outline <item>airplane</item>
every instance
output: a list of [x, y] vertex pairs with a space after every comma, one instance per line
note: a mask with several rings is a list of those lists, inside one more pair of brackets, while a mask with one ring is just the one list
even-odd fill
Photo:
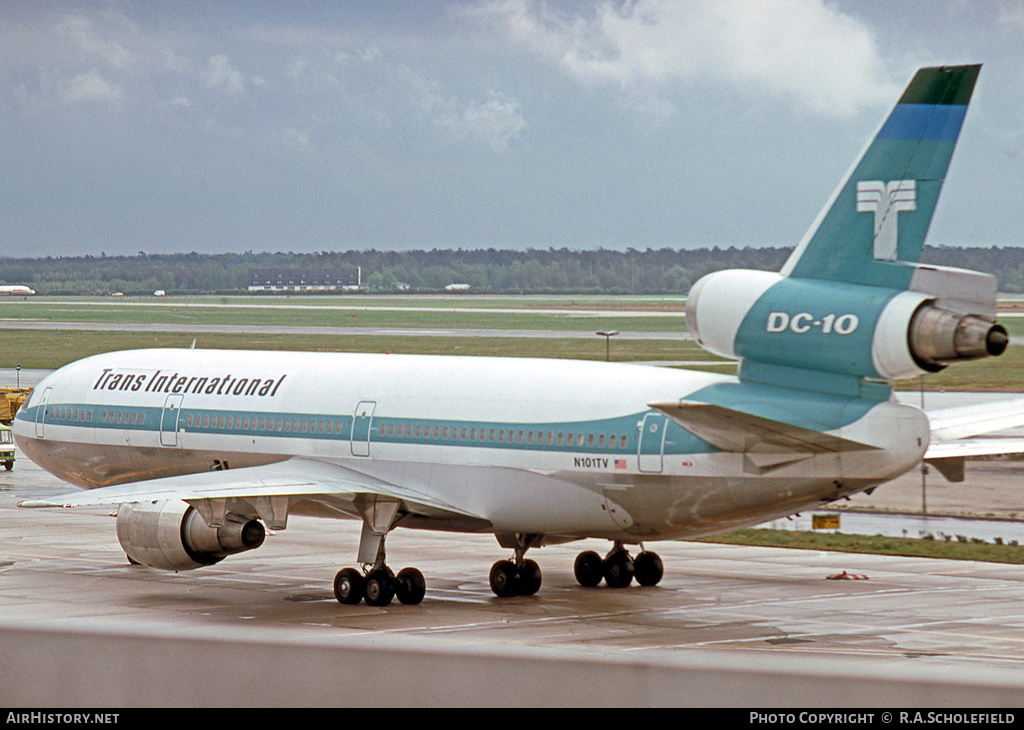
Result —
[[37, 292], [26, 286], [22, 285], [0, 285], [0, 295], [8, 295], [12, 296], [23, 295], [33, 295]]
[[291, 514], [362, 520], [356, 564], [335, 575], [334, 595], [341, 604], [420, 604], [427, 590], [423, 573], [413, 566], [395, 573], [387, 562], [385, 543], [395, 527], [492, 534], [510, 555], [492, 566], [489, 585], [498, 598], [534, 595], [543, 583], [539, 564], [525, 557], [529, 549], [588, 538], [611, 540], [607, 555], [587, 549], [575, 559], [574, 575], [583, 587], [656, 586], [664, 575], [663, 563], [647, 542], [690, 538], [758, 524], [876, 488], [931, 459], [955, 478], [965, 456], [1006, 448], [995, 441], [958, 445], [968, 437], [1024, 422], [1024, 406], [1016, 402], [993, 421], [993, 409], [933, 416], [943, 425], [942, 450], [930, 456], [930, 416], [893, 398], [893, 381], [934, 372], [954, 363], [1002, 354], [1008, 344], [1007, 331], [995, 321], [995, 278], [982, 273], [917, 263], [980, 66], [921, 68], [780, 272], [723, 270], [699, 279], [686, 301], [685, 323], [701, 347], [738, 361], [737, 375], [601, 362], [540, 359], [173, 349], [143, 349], [97, 355], [64, 366], [43, 380], [13, 421], [17, 445], [34, 463], [86, 491], [21, 504], [28, 507], [118, 504], [117, 537], [131, 562], [169, 570], [195, 569], [262, 545], [267, 529], [284, 530]]

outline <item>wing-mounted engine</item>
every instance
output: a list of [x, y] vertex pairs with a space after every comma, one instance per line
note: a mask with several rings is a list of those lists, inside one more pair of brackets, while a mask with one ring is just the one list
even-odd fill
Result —
[[995, 322], [995, 278], [972, 271], [915, 265], [908, 290], [816, 279], [789, 277], [779, 273], [738, 270], [717, 272], [701, 278], [692, 289], [686, 304], [686, 323], [699, 345], [716, 354], [741, 360], [746, 364], [757, 363], [891, 381], [937, 371], [952, 363], [1002, 354], [1009, 342], [1005, 328]]
[[228, 555], [257, 548], [264, 542], [266, 531], [260, 522], [237, 515], [229, 515], [222, 526], [214, 528], [209, 526], [194, 508], [181, 501], [162, 501], [150, 503], [126, 503], [119, 506], [117, 518], [117, 533], [120, 544], [133, 562], [151, 567], [174, 571], [189, 570], [217, 563]]

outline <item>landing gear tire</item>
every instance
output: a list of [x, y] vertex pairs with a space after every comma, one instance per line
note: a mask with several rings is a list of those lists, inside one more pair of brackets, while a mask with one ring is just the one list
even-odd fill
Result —
[[421, 603], [425, 595], [426, 585], [423, 574], [417, 568], [405, 568], [398, 572], [396, 579], [396, 595], [401, 604], [408, 605], [415, 605]]
[[366, 577], [365, 600], [368, 605], [382, 607], [389, 605], [395, 596], [396, 588], [394, 575], [387, 567], [370, 571]]
[[527, 596], [531, 596], [537, 593], [541, 587], [542, 579], [541, 569], [535, 561], [531, 560], [526, 560], [519, 572], [519, 595]]
[[493, 565], [489, 575], [491, 589], [494, 594], [501, 598], [513, 597], [519, 594], [519, 572], [513, 562], [508, 560], [503, 560], [497, 562]]
[[358, 604], [363, 598], [365, 594], [365, 580], [360, 572], [353, 568], [347, 568], [338, 572], [334, 581], [334, 591], [336, 599], [342, 604], [351, 605]]
[[641, 586], [654, 586], [658, 584], [662, 578], [664, 573], [663, 563], [657, 554], [649, 551], [643, 551], [633, 560], [634, 568], [634, 574], [637, 581]]
[[597, 587], [604, 576], [604, 562], [598, 553], [591, 551], [587, 551], [579, 554], [575, 560], [574, 569], [575, 578], [580, 585], [586, 587]]
[[604, 578], [607, 585], [611, 588], [625, 588], [632, 582], [634, 575], [634, 562], [624, 550], [620, 550], [611, 553], [604, 561]]

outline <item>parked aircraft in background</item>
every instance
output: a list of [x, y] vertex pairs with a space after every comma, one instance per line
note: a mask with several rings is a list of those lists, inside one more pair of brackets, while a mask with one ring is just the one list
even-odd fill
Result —
[[0, 295], [10, 295], [14, 296], [23, 295], [33, 295], [37, 292], [26, 286], [22, 285], [0, 285]]
[[[393, 572], [386, 560], [385, 539], [396, 526], [493, 534], [512, 557], [494, 563], [489, 583], [497, 596], [531, 595], [541, 587], [541, 568], [526, 556], [528, 549], [595, 536], [613, 542], [607, 556], [582, 551], [573, 568], [583, 586], [657, 585], [664, 567], [647, 542], [697, 536], [759, 523], [869, 490], [920, 465], [928, 455], [931, 427], [925, 413], [892, 398], [892, 381], [937, 371], [951, 363], [1001, 354], [1009, 340], [995, 320], [995, 281], [988, 274], [916, 264], [980, 67], [920, 69], [877, 134], [780, 272], [723, 270], [696, 283], [685, 306], [688, 327], [702, 347], [739, 361], [738, 376], [609, 363], [531, 359], [153, 349], [102, 354], [65, 366], [43, 381], [15, 420], [16, 441], [25, 454], [52, 473], [87, 490], [29, 506], [120, 504], [116, 532], [131, 561], [174, 571], [199, 567], [262, 544], [266, 526], [281, 531], [294, 513], [362, 520], [357, 565], [338, 572], [333, 587], [341, 603], [419, 603], [426, 581], [415, 567]], [[955, 439], [992, 429], [992, 407], [956, 419]], [[935, 457], [951, 474], [966, 452], [950, 439]], [[1000, 428], [1023, 419], [1019, 404], [1006, 410]]]

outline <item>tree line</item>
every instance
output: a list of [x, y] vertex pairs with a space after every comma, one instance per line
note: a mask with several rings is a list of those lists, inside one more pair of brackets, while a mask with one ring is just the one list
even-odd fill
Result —
[[[471, 291], [486, 293], [686, 293], [694, 282], [706, 273], [729, 268], [779, 270], [793, 249], [774, 247], [716, 247], [697, 249], [596, 250], [544, 249], [511, 250], [483, 249], [473, 250], [353, 251], [348, 252], [203, 254], [198, 253], [28, 258], [0, 257], [0, 283], [28, 285], [43, 295], [130, 294], [151, 294], [157, 290], [182, 294], [235, 294], [247, 291], [252, 269], [329, 270], [360, 266], [364, 289], [379, 292], [397, 291], [436, 292], [453, 283], [468, 284]], [[924, 262], [996, 273], [1001, 292], [1024, 293], [1024, 248], [1008, 247], [979, 248], [925, 247]]]

